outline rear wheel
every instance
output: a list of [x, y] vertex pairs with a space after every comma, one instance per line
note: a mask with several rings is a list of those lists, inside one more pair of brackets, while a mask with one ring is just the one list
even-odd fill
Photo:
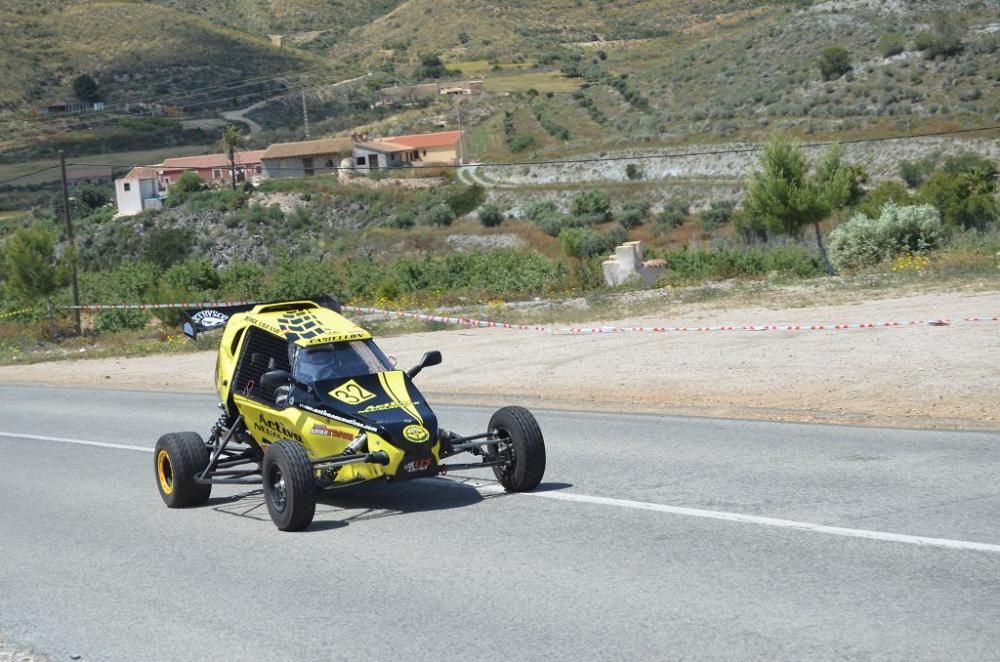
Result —
[[538, 485], [544, 474], [546, 462], [546, 452], [542, 434], [535, 418], [526, 408], [512, 406], [500, 409], [490, 418], [489, 429], [503, 441], [497, 444], [494, 456], [501, 462], [492, 468], [500, 484], [509, 492], [529, 491]]
[[199, 434], [193, 432], [167, 433], [157, 441], [154, 453], [154, 471], [160, 496], [169, 508], [181, 508], [202, 505], [208, 501], [211, 493], [211, 484], [204, 485], [196, 483], [193, 478], [207, 466], [210, 458], [209, 451]]
[[264, 496], [270, 516], [278, 529], [285, 531], [300, 530], [310, 525], [314, 517], [316, 502], [316, 482], [313, 468], [303, 447], [293, 442], [283, 440], [272, 445], [266, 451], [262, 467]]

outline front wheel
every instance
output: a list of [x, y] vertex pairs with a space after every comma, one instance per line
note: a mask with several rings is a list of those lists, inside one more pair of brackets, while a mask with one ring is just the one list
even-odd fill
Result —
[[316, 502], [316, 482], [313, 468], [303, 447], [293, 442], [284, 440], [276, 443], [267, 448], [262, 465], [263, 490], [268, 510], [273, 522], [280, 531], [294, 531], [304, 529], [310, 525], [314, 517]]
[[209, 450], [198, 433], [192, 432], [167, 433], [158, 439], [154, 452], [154, 470], [160, 495], [166, 505], [171, 508], [181, 508], [204, 505], [211, 495], [212, 484], [198, 484], [194, 479], [197, 474], [204, 470], [210, 459]]
[[543, 436], [535, 418], [526, 408], [510, 406], [498, 410], [490, 419], [489, 430], [501, 439], [493, 455], [500, 461], [493, 468], [496, 477], [507, 492], [530, 491], [539, 484], [544, 474], [546, 462], [546, 454]]

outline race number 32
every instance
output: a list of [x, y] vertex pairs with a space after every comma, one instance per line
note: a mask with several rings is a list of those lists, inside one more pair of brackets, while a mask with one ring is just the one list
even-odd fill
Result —
[[331, 396], [349, 405], [357, 405], [373, 398], [377, 396], [360, 386], [356, 381], [352, 379], [329, 392]]

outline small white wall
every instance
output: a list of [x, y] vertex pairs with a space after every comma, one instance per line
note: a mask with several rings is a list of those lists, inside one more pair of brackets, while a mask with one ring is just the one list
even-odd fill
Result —
[[[140, 213], [143, 209], [143, 196], [142, 192], [141, 181], [136, 179], [123, 179], [115, 180], [116, 201], [118, 212], [117, 216], [131, 216]], [[125, 190], [127, 185], [129, 190]]]

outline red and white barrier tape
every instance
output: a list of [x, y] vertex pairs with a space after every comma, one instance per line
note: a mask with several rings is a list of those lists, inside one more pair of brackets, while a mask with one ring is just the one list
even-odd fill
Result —
[[[344, 305], [343, 310], [349, 312], [400, 317], [457, 326], [571, 334], [666, 333], [686, 333], [740, 331], [826, 331], [916, 327], [921, 326], [950, 326], [956, 323], [1000, 322], [1000, 315], [963, 317], [953, 319], [945, 318], [929, 320], [861, 322], [857, 323], [811, 324], [716, 325], [710, 326], [654, 326], [620, 327], [607, 326], [597, 327], [585, 327], [517, 324], [450, 316], [434, 315], [416, 312], [392, 310], [370, 307]], [[80, 310], [105, 310], [134, 309], [138, 310], [221, 307], [254, 304], [254, 301], [226, 301], [222, 302], [204, 302], [149, 304], [95, 304], [78, 306]]]
[[228, 307], [228, 306], [249, 305], [257, 303], [253, 301], [224, 301], [220, 302], [202, 302], [180, 303], [146, 304], [93, 304], [77, 306], [66, 306], [66, 308], [73, 309], [77, 308], [84, 311], [103, 310], [119, 310], [124, 309], [131, 310], [176, 309], [188, 308], [192, 309], [201, 308]]

